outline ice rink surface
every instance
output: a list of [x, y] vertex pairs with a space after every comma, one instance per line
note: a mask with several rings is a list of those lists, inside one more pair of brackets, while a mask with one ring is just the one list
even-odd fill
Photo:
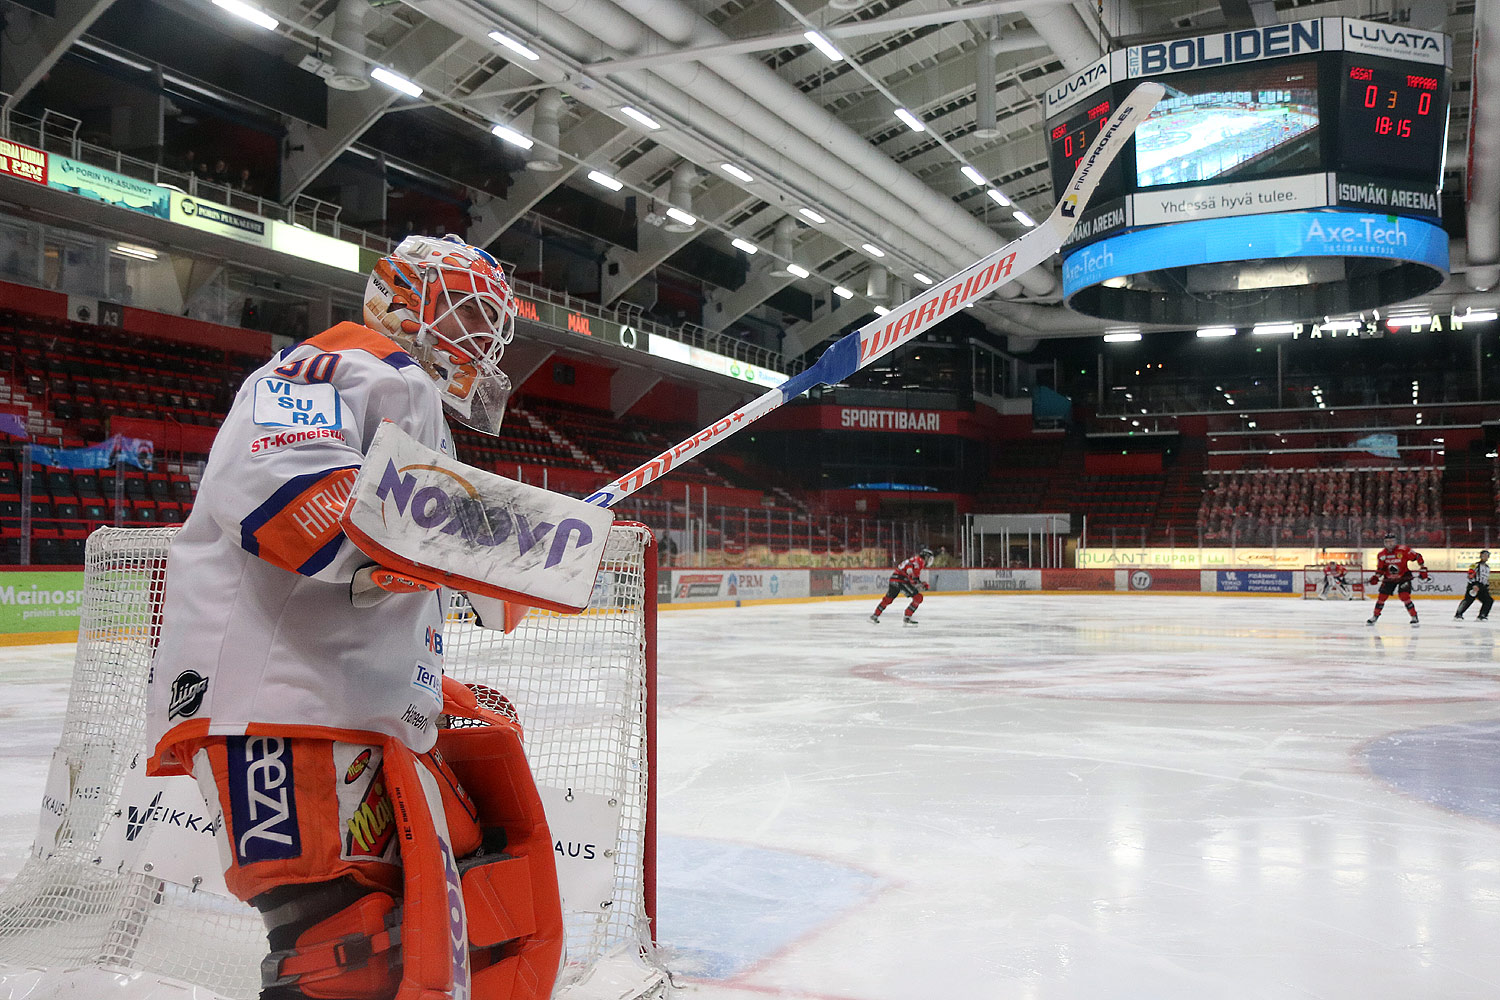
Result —
[[[1115, 1000], [1352, 1000], [1500, 997], [1500, 622], [1452, 621], [1456, 601], [1420, 601], [1421, 629], [1393, 602], [1376, 628], [1364, 626], [1373, 602], [1312, 603], [1288, 598], [931, 594], [912, 629], [899, 623], [900, 603], [875, 626], [871, 600], [662, 613], [660, 621], [660, 938], [684, 995], [723, 1000], [772, 996], [816, 1000]], [[0, 802], [0, 882], [18, 869], [34, 832], [46, 765], [63, 716], [71, 645], [0, 649], [0, 756], [7, 792]]]

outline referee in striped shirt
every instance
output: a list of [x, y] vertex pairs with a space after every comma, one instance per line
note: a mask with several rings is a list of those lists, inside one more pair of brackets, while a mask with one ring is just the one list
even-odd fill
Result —
[[1488, 564], [1489, 550], [1482, 550], [1478, 561], [1468, 569], [1468, 583], [1465, 595], [1457, 609], [1455, 619], [1462, 620], [1464, 613], [1477, 598], [1480, 602], [1479, 621], [1485, 621], [1494, 602], [1489, 590], [1490, 568]]

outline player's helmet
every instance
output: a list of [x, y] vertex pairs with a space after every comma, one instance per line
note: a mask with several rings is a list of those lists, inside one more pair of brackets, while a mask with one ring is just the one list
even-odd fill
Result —
[[1490, 555], [1490, 550], [1485, 549], [1480, 552], [1481, 558], [1486, 557]]
[[919, 550], [919, 556], [925, 560], [929, 560], [933, 558], [934, 554], [933, 550], [930, 547], [924, 546]]
[[[411, 236], [403, 240], [391, 255], [378, 260], [368, 282], [363, 308], [365, 324], [394, 338], [438, 384], [444, 405], [457, 421], [480, 432], [497, 435], [511, 388], [510, 380], [497, 364], [513, 337], [517, 305], [499, 262], [488, 253], [450, 234], [442, 238]], [[471, 303], [476, 309], [459, 310]]]
[[1388, 532], [1384, 534], [1383, 539], [1387, 541], [1394, 541], [1397, 539], [1397, 535], [1393, 532]]

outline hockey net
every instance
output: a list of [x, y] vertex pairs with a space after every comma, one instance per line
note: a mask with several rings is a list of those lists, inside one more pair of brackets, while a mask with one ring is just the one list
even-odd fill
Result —
[[[146, 681], [157, 634], [167, 548], [176, 528], [103, 528], [88, 538], [80, 632], [62, 738], [53, 758], [32, 856], [0, 895], [0, 996], [12, 998], [99, 995], [139, 998], [186, 995], [179, 984], [196, 986], [195, 997], [252, 1000], [259, 996], [259, 966], [267, 948], [260, 916], [225, 891], [218, 859], [217, 834], [191, 778], [146, 778], [143, 773]], [[656, 589], [654, 540], [643, 525], [618, 523], [611, 532], [593, 597], [585, 613], [567, 616], [533, 610], [512, 633], [477, 627], [463, 597], [456, 594], [445, 629], [445, 671], [462, 680], [491, 686], [513, 701], [525, 730], [525, 746], [552, 826], [563, 890], [568, 962], [555, 995], [575, 998], [648, 996], [660, 991], [666, 977], [653, 945], [654, 879], [653, 757]]]
[[[1359, 560], [1340, 559], [1305, 565], [1303, 571], [1303, 598], [1327, 600], [1365, 600], [1365, 583], [1367, 578]], [[1344, 577], [1345, 585], [1341, 586], [1327, 577], [1326, 570], [1329, 562], [1336, 562], [1344, 567]]]

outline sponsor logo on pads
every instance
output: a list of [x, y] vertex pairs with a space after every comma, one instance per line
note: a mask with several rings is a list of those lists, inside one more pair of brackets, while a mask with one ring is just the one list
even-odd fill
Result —
[[250, 736], [226, 738], [234, 847], [240, 864], [299, 857], [301, 850], [292, 777], [293, 761], [290, 742], [287, 738]]
[[395, 834], [394, 811], [392, 801], [380, 772], [376, 772], [359, 805], [347, 821], [344, 853], [346, 857], [381, 857], [389, 846]]
[[368, 767], [372, 757], [372, 750], [367, 748], [348, 766], [343, 780], [345, 784], [353, 783]]
[[[512, 542], [523, 556], [535, 549], [547, 551], [544, 568], [554, 567], [562, 561], [571, 541], [575, 549], [587, 546], [593, 542], [593, 531], [586, 522], [573, 518], [565, 518], [558, 524], [542, 521], [532, 523], [525, 514], [500, 507], [486, 507], [479, 497], [479, 490], [465, 479], [449, 470], [422, 465], [424, 471], [440, 473], [447, 478], [447, 485], [428, 484], [418, 487], [416, 477], [406, 468], [398, 469], [394, 462], [388, 462], [376, 493], [377, 498], [385, 503], [388, 513], [409, 520], [422, 529], [437, 530], [440, 534], [461, 536], [466, 542], [479, 547], [493, 547]], [[551, 534], [550, 546], [546, 539]]]

